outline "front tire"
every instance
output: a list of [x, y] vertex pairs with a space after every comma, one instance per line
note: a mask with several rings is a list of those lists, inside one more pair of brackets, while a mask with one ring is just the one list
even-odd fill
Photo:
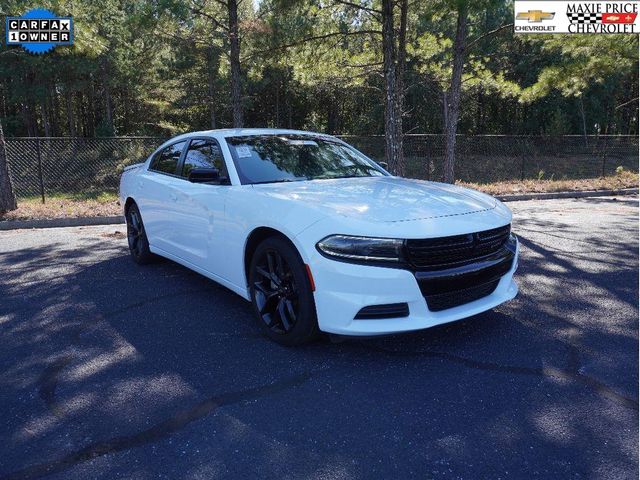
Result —
[[270, 237], [259, 244], [252, 257], [249, 273], [250, 294], [255, 314], [262, 329], [268, 337], [280, 344], [288, 346], [300, 345], [309, 342], [317, 337], [319, 333], [314, 298], [306, 268], [296, 249], [287, 240], [277, 237]]
[[154, 259], [154, 255], [150, 252], [148, 239], [146, 233], [140, 212], [136, 204], [134, 203], [129, 206], [126, 213], [127, 236], [130, 253], [134, 261], [139, 264], [148, 264]]

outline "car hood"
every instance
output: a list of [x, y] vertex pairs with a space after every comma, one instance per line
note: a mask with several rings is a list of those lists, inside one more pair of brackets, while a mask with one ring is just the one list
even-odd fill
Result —
[[254, 185], [257, 192], [276, 198], [305, 204], [311, 208], [321, 210], [328, 215], [337, 215], [375, 222], [397, 222], [467, 214], [494, 209], [497, 203], [495, 199], [482, 193], [453, 185], [392, 177], [364, 177], [360, 178], [321, 180]]

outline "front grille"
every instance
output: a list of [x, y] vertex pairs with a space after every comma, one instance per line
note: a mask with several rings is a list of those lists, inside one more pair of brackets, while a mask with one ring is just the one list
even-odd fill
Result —
[[458, 306], [478, 300], [493, 293], [499, 283], [499, 279], [493, 281], [468, 288], [449, 292], [425, 296], [429, 310], [435, 312], [444, 310]]
[[409, 314], [409, 308], [407, 303], [398, 303], [394, 304], [387, 304], [367, 306], [363, 308], [356, 314], [355, 319], [377, 319], [396, 318], [407, 317]]
[[417, 268], [429, 270], [437, 270], [472, 263], [483, 257], [496, 253], [506, 244], [510, 233], [510, 224], [499, 228], [468, 234], [426, 239], [410, 239], [406, 241], [406, 250], [409, 263]]

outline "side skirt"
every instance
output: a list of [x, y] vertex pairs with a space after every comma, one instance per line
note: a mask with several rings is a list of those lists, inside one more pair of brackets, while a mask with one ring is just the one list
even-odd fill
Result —
[[228, 281], [221, 277], [210, 272], [187, 261], [160, 248], [150, 245], [150, 251], [155, 254], [159, 255], [182, 265], [214, 281], [231, 290], [246, 300], [251, 301], [247, 287], [241, 287], [233, 283]]

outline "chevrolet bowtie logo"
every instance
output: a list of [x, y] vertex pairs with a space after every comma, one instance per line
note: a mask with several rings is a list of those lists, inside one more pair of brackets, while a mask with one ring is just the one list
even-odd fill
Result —
[[538, 23], [544, 20], [549, 20], [554, 18], [555, 12], [544, 12], [541, 10], [530, 10], [527, 12], [519, 12], [516, 17], [517, 20], [527, 20], [531, 23]]

